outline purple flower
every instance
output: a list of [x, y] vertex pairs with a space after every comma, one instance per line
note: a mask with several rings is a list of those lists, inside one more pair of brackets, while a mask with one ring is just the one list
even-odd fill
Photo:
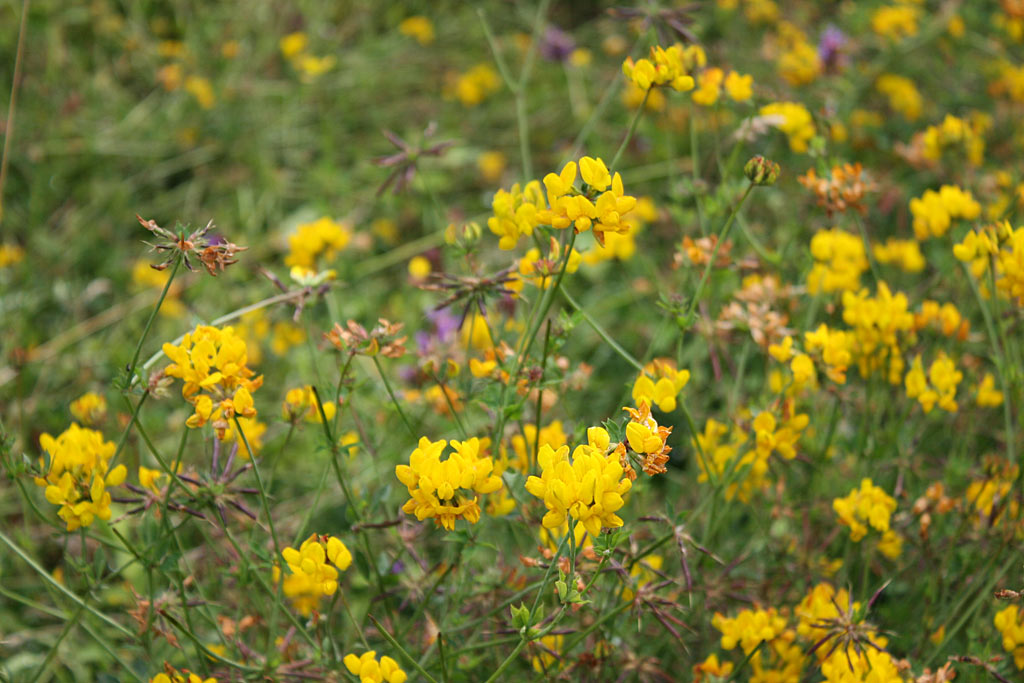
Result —
[[562, 62], [567, 60], [576, 47], [575, 42], [571, 35], [566, 33], [554, 26], [550, 26], [543, 36], [539, 45], [539, 52], [543, 58], [549, 61]]
[[830, 71], [834, 70], [843, 64], [843, 60], [842, 50], [848, 41], [847, 37], [840, 29], [833, 25], [829, 24], [823, 32], [820, 38], [818, 46], [818, 53], [819, 57], [826, 69]]

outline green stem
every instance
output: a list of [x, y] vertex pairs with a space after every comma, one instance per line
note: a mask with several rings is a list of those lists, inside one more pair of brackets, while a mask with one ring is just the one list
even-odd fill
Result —
[[612, 159], [609, 167], [614, 170], [621, 158], [633, 136], [644, 111], [647, 102], [652, 88], [648, 88], [645, 92], [642, 100], [632, 119], [626, 134]]
[[580, 313], [583, 318], [605, 343], [606, 343], [622, 358], [640, 372], [644, 370], [643, 365], [608, 334], [606, 330], [585, 310], [565, 288], [560, 288], [559, 292], [569, 305], [576, 311]]
[[137, 344], [131, 360], [127, 367], [128, 387], [133, 383], [135, 369], [143, 344], [149, 333], [157, 314], [160, 309], [173, 281], [183, 259], [182, 253], [178, 250], [172, 269], [158, 300], [148, 319], [142, 334]]
[[754, 184], [750, 183], [728, 217], [719, 235], [687, 311], [685, 318], [689, 322], [692, 318], [714, 266], [719, 250], [726, 239], [737, 214], [752, 191]]
[[415, 442], [418, 438], [416, 432], [409, 421], [396, 397], [376, 355], [370, 357], [371, 358], [381, 378], [386, 391], [407, 429], [410, 435]]
[[64, 625], [56, 640], [51, 646], [46, 656], [34, 675], [27, 680], [37, 681], [42, 680], [43, 675], [46, 671], [57, 654], [60, 646], [64, 640], [76, 626], [85, 609], [85, 605], [80, 605], [73, 614], [70, 619], [66, 620]]
[[68, 589], [55, 579], [10, 538], [2, 531], [0, 531], [0, 540], [6, 545], [25, 562], [49, 584], [74, 602], [74, 603], [130, 639], [135, 639], [136, 634], [88, 604], [80, 597]]

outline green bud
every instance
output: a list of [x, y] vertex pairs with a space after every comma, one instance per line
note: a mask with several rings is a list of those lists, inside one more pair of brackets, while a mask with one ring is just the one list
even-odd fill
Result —
[[744, 174], [754, 185], [773, 185], [777, 179], [780, 172], [780, 168], [778, 164], [765, 158], [760, 155], [756, 155], [749, 160], [744, 167]]
[[519, 607], [513, 606], [510, 607], [513, 627], [517, 629], [521, 629], [529, 626], [530, 622], [530, 611], [522, 602]]

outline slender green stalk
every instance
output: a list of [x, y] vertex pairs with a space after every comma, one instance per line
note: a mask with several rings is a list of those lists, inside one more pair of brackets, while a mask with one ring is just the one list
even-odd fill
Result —
[[77, 625], [85, 609], [85, 604], [79, 606], [70, 618], [66, 620], [63, 627], [54, 643], [51, 646], [46, 656], [33, 676], [27, 680], [37, 681], [42, 680], [44, 674], [57, 654], [61, 645], [64, 640]]
[[66, 596], [76, 604], [120, 633], [130, 639], [135, 639], [135, 633], [120, 624], [87, 603], [80, 597], [68, 589], [55, 579], [8, 536], [0, 530], [0, 540], [25, 562], [51, 586]]
[[387, 393], [406, 427], [410, 435], [415, 442], [418, 438], [416, 431], [412, 426], [393, 391], [389, 382], [376, 355], [371, 357], [385, 388]]
[[691, 320], [705, 288], [719, 251], [722, 245], [727, 238], [731, 227], [739, 211], [752, 191], [754, 184], [750, 183], [730, 213], [719, 235], [687, 311], [685, 318]]
[[617, 168], [618, 163], [626, 149], [634, 134], [638, 125], [639, 121], [643, 114], [646, 104], [651, 92], [651, 87], [645, 91], [643, 98], [632, 119], [626, 134], [611, 161], [609, 168], [613, 170]]
[[21, 77], [22, 62], [24, 50], [25, 37], [27, 33], [27, 21], [29, 10], [29, 0], [23, 0], [16, 49], [7, 117], [5, 128], [3, 149], [0, 158], [0, 223], [3, 218], [3, 191], [6, 181], [10, 148], [13, 137], [15, 114], [17, 107], [17, 99]]
[[554, 283], [545, 290], [538, 307], [538, 314], [532, 321], [524, 339], [522, 351], [517, 353], [515, 361], [507, 383], [503, 384], [499, 402], [499, 407], [494, 434], [493, 443], [500, 443], [501, 437], [507, 417], [506, 413], [509, 385], [515, 385], [518, 374], [524, 362], [527, 357], [543, 321], [551, 307], [556, 292], [561, 286], [573, 248], [577, 234], [573, 231], [564, 252], [560, 269]]
[[616, 341], [609, 334], [577, 301], [565, 288], [560, 288], [559, 292], [569, 305], [576, 311], [580, 313], [583, 318], [605, 343], [606, 343], [622, 358], [640, 372], [644, 370], [643, 365], [623, 347]]
[[147, 321], [141, 336], [138, 341], [131, 360], [127, 367], [128, 386], [133, 385], [135, 367], [143, 345], [151, 329], [157, 315], [173, 282], [183, 260], [183, 254], [178, 251], [168, 278], [158, 300]]

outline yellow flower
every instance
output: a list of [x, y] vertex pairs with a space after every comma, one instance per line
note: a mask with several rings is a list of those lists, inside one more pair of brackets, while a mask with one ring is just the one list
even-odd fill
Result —
[[962, 372], [957, 370], [952, 360], [941, 351], [929, 368], [927, 380], [924, 372], [920, 354], [915, 357], [912, 366], [905, 379], [905, 385], [908, 398], [917, 398], [925, 413], [929, 413], [936, 404], [948, 412], [956, 412], [958, 407], [955, 397], [957, 387], [963, 377]]
[[[312, 534], [299, 548], [286, 547], [280, 552], [290, 572], [282, 587], [285, 594], [302, 614], [308, 614], [318, 603], [321, 597], [333, 595], [337, 591], [339, 572], [347, 570], [352, 562], [352, 555], [343, 542], [334, 536]], [[280, 578], [280, 570], [275, 566], [275, 581]]]
[[860, 275], [869, 268], [862, 238], [837, 228], [826, 230], [818, 230], [811, 240], [810, 249], [815, 262], [807, 278], [808, 292], [812, 294], [842, 291], [856, 291], [860, 286]]
[[635, 62], [631, 57], [627, 57], [622, 66], [624, 75], [644, 91], [652, 87], [667, 85], [678, 91], [688, 91], [694, 88], [694, 79], [689, 75], [687, 62], [691, 62], [690, 66], [697, 62], [702, 66], [703, 51], [695, 52], [692, 46], [686, 49], [678, 43], [667, 48], [656, 46], [651, 48], [650, 59], [641, 59]]
[[192, 95], [203, 109], [210, 109], [214, 106], [216, 99], [212, 86], [206, 78], [195, 76], [188, 76], [184, 82], [184, 89]]
[[974, 220], [980, 216], [981, 207], [970, 192], [951, 185], [943, 185], [938, 192], [926, 190], [922, 197], [910, 199], [910, 208], [913, 218], [913, 227], [916, 238], [921, 241], [933, 237], [942, 237], [949, 229], [953, 219], [962, 218], [968, 220]]
[[500, 75], [488, 64], [482, 63], [473, 67], [468, 71], [455, 77], [454, 81], [447, 90], [448, 95], [456, 97], [465, 107], [475, 107], [490, 95], [498, 90], [500, 86]]
[[[46, 433], [41, 435], [39, 441], [41, 448], [47, 453], [49, 460], [47, 472], [34, 480], [36, 485], [45, 488], [44, 494], [48, 502], [59, 506], [58, 516], [65, 521], [68, 532], [91, 525], [96, 518], [107, 520], [111, 517], [111, 496], [106, 488], [122, 485], [128, 470], [121, 464], [109, 470], [109, 462], [117, 449], [113, 443], [104, 441], [101, 433], [72, 423], [69, 428], [55, 438]], [[46, 461], [41, 459], [41, 464], [46, 465]]]
[[495, 150], [483, 151], [477, 158], [477, 167], [486, 183], [494, 183], [501, 179], [507, 164], [507, 158], [502, 152]]
[[713, 106], [718, 100], [721, 91], [721, 87], [725, 78], [722, 69], [715, 67], [704, 69], [698, 76], [697, 83], [697, 88], [692, 92], [691, 97], [694, 103], [703, 106]]
[[173, 362], [164, 370], [167, 376], [183, 379], [182, 396], [194, 406], [195, 412], [185, 423], [191, 428], [197, 428], [211, 422], [221, 441], [225, 440], [229, 422], [236, 414], [241, 417], [252, 418], [257, 414], [250, 394], [262, 385], [262, 376], [252, 378], [255, 374], [247, 365], [247, 351], [245, 342], [229, 327], [221, 328], [199, 325], [194, 331], [185, 335], [180, 345], [164, 343], [163, 352]]
[[70, 410], [71, 414], [81, 423], [87, 426], [92, 426], [101, 422], [106, 418], [107, 408], [107, 403], [104, 397], [93, 392], [88, 392], [71, 403]]
[[361, 683], [404, 683], [408, 677], [395, 660], [387, 656], [382, 656], [378, 662], [375, 651], [371, 650], [360, 656], [351, 653], [346, 655], [343, 660], [344, 665], [352, 675], [358, 677]]
[[659, 425], [650, 414], [649, 405], [642, 399], [638, 404], [640, 409], [624, 408], [631, 415], [631, 421], [626, 424], [625, 435], [630, 448], [639, 455], [643, 456], [642, 468], [645, 473], [651, 476], [662, 473], [667, 471], [665, 464], [668, 460], [671, 449], [667, 444], [667, 439], [673, 428]]
[[738, 644], [745, 654], [749, 654], [764, 641], [772, 641], [786, 630], [786, 621], [774, 607], [767, 610], [759, 609], [743, 609], [735, 617], [727, 618], [722, 613], [716, 613], [712, 620], [712, 625], [722, 633], [721, 640], [721, 647], [726, 650], [733, 650]]
[[791, 102], [777, 102], [763, 106], [759, 111], [759, 115], [766, 118], [770, 124], [778, 128], [787, 135], [791, 151], [804, 154], [808, 149], [808, 144], [815, 133], [813, 122], [810, 113], [802, 104]]
[[882, 74], [877, 80], [875, 86], [877, 90], [888, 98], [890, 108], [898, 112], [908, 121], [915, 121], [920, 117], [923, 105], [923, 99], [913, 82], [908, 78], [893, 74]]
[[493, 474], [494, 465], [491, 457], [480, 454], [486, 448], [489, 442], [475, 437], [465, 441], [451, 441], [453, 451], [446, 460], [440, 460], [448, 441], [432, 442], [423, 436], [410, 457], [410, 465], [396, 465], [396, 477], [407, 487], [410, 498], [401, 509], [407, 514], [414, 514], [420, 521], [433, 517], [436, 525], [454, 531], [456, 519], [466, 519], [470, 524], [479, 521], [481, 511], [477, 494], [494, 493], [502, 487], [501, 478]]
[[1002, 646], [1006, 652], [1012, 653], [1015, 665], [1018, 670], [1024, 670], [1024, 616], [1017, 605], [1010, 605], [997, 612], [994, 618], [994, 625], [1002, 636]]
[[[637, 377], [632, 390], [632, 399], [637, 406], [642, 400], [649, 405], [657, 405], [662, 412], [673, 412], [677, 406], [676, 397], [689, 381], [690, 377], [689, 369], [675, 370], [674, 363], [663, 361], [656, 361], [645, 367], [645, 372]], [[657, 381], [647, 374], [649, 372], [654, 376]]]
[[541, 209], [546, 208], [540, 182], [535, 180], [529, 182], [521, 189], [518, 183], [512, 186], [509, 191], [499, 189], [492, 201], [493, 216], [488, 219], [487, 224], [492, 233], [500, 236], [499, 247], [505, 250], [514, 249], [521, 235], [532, 235], [533, 229], [539, 224], [538, 213]]
[[623, 521], [616, 513], [624, 504], [623, 495], [631, 488], [631, 481], [626, 477], [618, 456], [614, 451], [608, 454], [609, 442], [608, 434], [603, 428], [593, 427], [588, 430], [588, 444], [577, 446], [570, 461], [568, 445], [556, 450], [547, 445], [542, 446], [538, 454], [541, 476], [530, 476], [526, 483], [526, 489], [532, 495], [543, 500], [548, 511], [541, 522], [548, 529], [559, 527], [571, 517], [576, 523], [574, 532], [577, 543], [581, 542], [586, 532], [596, 539], [603, 527], [616, 528], [623, 525]]
[[24, 257], [24, 250], [20, 247], [16, 245], [4, 244], [0, 244], [0, 268], [4, 268], [18, 263], [22, 261]]
[[299, 225], [294, 234], [288, 238], [290, 252], [284, 261], [287, 266], [299, 266], [316, 270], [318, 258], [322, 257], [327, 264], [333, 262], [339, 252], [347, 246], [351, 239], [351, 226], [346, 223], [339, 223], [326, 216], [314, 222]]
[[914, 6], [905, 4], [897, 4], [897, 5], [881, 7], [872, 14], [871, 21], [872, 30], [881, 37], [895, 41], [916, 35], [918, 31], [917, 23], [920, 9]]
[[700, 663], [693, 666], [694, 683], [702, 683], [707, 680], [706, 676], [713, 676], [719, 679], [727, 679], [733, 671], [734, 666], [732, 662], [719, 662], [718, 655], [713, 653]]
[[416, 15], [404, 19], [399, 25], [398, 29], [401, 34], [416, 39], [421, 45], [425, 46], [434, 42], [435, 38], [435, 33], [433, 24], [427, 17]]
[[724, 84], [727, 95], [734, 101], [739, 102], [743, 102], [751, 99], [753, 95], [752, 84], [752, 76], [748, 74], [741, 74], [735, 71], [730, 71], [725, 80]]
[[902, 270], [909, 273], [916, 273], [921, 271], [925, 268], [926, 262], [920, 248], [920, 243], [915, 240], [902, 240], [894, 238], [890, 238], [883, 244], [876, 243], [872, 245], [872, 251], [879, 264], [886, 265], [892, 264], [897, 266]]
[[861, 481], [860, 489], [853, 489], [847, 497], [833, 499], [833, 508], [839, 518], [840, 523], [850, 527], [850, 540], [858, 543], [868, 533], [868, 525], [880, 532], [889, 532], [890, 517], [898, 505], [895, 500], [880, 488], [874, 485], [871, 479], [866, 478]]
[[[285, 420], [293, 422], [301, 418], [310, 423], [322, 423], [320, 408], [317, 404], [316, 396], [311, 385], [306, 386], [291, 389], [287, 392], [282, 407], [282, 416]], [[336, 414], [337, 406], [334, 402], [329, 401], [322, 404], [323, 414], [328, 420], [332, 420]]]
[[289, 59], [293, 58], [304, 52], [308, 45], [308, 38], [306, 34], [302, 32], [295, 32], [287, 35], [280, 39], [279, 47], [283, 56]]
[[1002, 404], [1004, 398], [1002, 392], [995, 389], [995, 381], [992, 373], [986, 373], [977, 388], [976, 395], [977, 404], [982, 407], [997, 407]]

